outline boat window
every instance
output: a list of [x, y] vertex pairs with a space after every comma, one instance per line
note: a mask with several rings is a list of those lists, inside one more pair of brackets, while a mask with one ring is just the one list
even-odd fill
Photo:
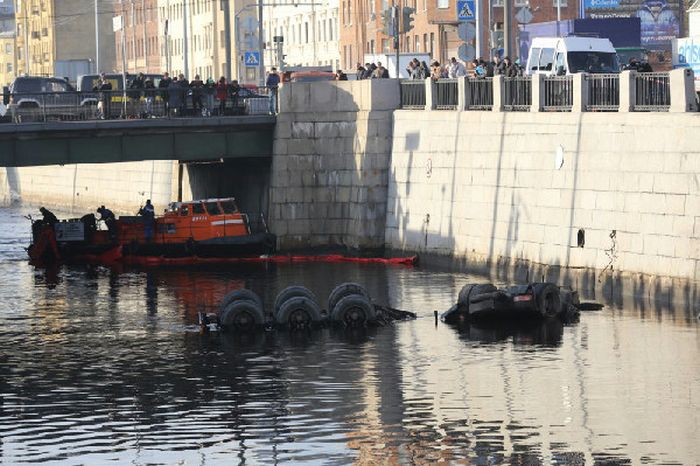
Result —
[[180, 215], [183, 216], [188, 216], [189, 214], [189, 205], [182, 205], [180, 209]]
[[196, 203], [192, 205], [192, 210], [193, 214], [204, 214], [206, 213], [204, 209], [204, 207], [202, 203]]
[[220, 215], [221, 213], [220, 209], [217, 203], [215, 202], [207, 202], [205, 205], [208, 214], [213, 215]]
[[223, 209], [225, 214], [231, 214], [238, 213], [238, 209], [234, 200], [228, 200], [226, 201], [221, 201], [221, 206]]

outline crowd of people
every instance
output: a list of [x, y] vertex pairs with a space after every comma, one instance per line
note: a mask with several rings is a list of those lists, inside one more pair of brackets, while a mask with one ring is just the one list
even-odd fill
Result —
[[[216, 81], [209, 77], [205, 82], [199, 75], [195, 75], [193, 80], [188, 81], [182, 73], [173, 79], [166, 71], [156, 84], [152, 78], [140, 73], [127, 85], [126, 93], [127, 99], [126, 111], [129, 118], [146, 118], [168, 116], [174, 117], [187, 116], [219, 116], [239, 114], [243, 112], [242, 87], [235, 79], [229, 81], [223, 76]], [[93, 90], [99, 92], [97, 111], [100, 118], [109, 118], [116, 111], [121, 111], [121, 101], [115, 101], [113, 86], [103, 72]], [[276, 113], [276, 99], [280, 76], [273, 67], [266, 79], [267, 96], [269, 100], [269, 113]], [[246, 96], [257, 96], [256, 92], [248, 91]]]
[[[492, 77], [496, 75], [503, 75], [507, 77], [523, 76], [523, 68], [506, 56], [502, 58], [496, 54], [490, 62], [483, 59], [476, 59], [467, 63], [453, 57], [444, 65], [437, 61], [433, 61], [430, 65], [425, 61], [420, 61], [416, 58], [412, 59], [406, 68], [407, 78], [424, 80], [428, 78], [435, 80], [468, 76], [477, 77]], [[389, 78], [389, 72], [380, 62], [363, 64], [358, 62], [356, 66], [356, 80], [367, 79]]]

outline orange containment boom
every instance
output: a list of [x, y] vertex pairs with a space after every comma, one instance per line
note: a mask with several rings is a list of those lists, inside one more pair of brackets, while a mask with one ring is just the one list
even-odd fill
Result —
[[234, 263], [292, 263], [313, 262], [336, 263], [346, 262], [363, 263], [378, 263], [390, 265], [417, 266], [418, 262], [418, 256], [403, 257], [397, 258], [374, 258], [348, 257], [340, 255], [321, 255], [317, 256], [307, 255], [276, 255], [274, 256], [268, 256], [241, 258], [205, 258], [193, 256], [177, 258], [159, 257], [137, 256], [125, 256], [121, 258], [120, 262], [131, 265], [151, 266], [172, 265], [188, 265], [211, 264]]

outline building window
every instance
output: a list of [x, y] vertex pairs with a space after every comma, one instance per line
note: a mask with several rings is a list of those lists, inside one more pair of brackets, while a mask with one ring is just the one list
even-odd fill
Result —
[[348, 18], [349, 24], [352, 24], [352, 0], [348, 0]]
[[306, 22], [304, 23], [305, 31], [305, 43], [309, 44], [309, 26], [308, 22]]
[[418, 53], [421, 51], [421, 47], [420, 36], [416, 35], [414, 40], [415, 42], [415, 52]]
[[333, 27], [333, 23], [331, 19], [328, 20], [329, 24], [329, 36], [328, 40], [330, 41], [334, 40], [333, 38], [334, 34], [333, 33], [334, 29]]
[[557, 0], [553, 0], [553, 5], [556, 9], [558, 3], [557, 2], [559, 1], [560, 3], [558, 4], [562, 7], [567, 7], [568, 5], [568, 0]]
[[[445, 9], [449, 8], [449, 0], [437, 0], [437, 8], [440, 9]], [[503, 0], [499, 0], [501, 1]]]

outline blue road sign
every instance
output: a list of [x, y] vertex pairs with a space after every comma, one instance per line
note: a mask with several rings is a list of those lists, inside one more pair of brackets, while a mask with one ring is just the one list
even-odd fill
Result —
[[256, 51], [246, 51], [244, 54], [244, 60], [245, 66], [259, 66], [260, 62], [260, 53]]
[[475, 0], [457, 0], [457, 5], [458, 21], [475, 20]]

